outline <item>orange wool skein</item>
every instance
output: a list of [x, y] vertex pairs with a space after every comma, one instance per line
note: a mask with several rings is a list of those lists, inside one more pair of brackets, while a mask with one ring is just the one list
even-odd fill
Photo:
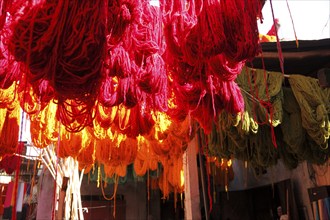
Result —
[[111, 126], [114, 121], [118, 111], [118, 106], [110, 107], [103, 106], [101, 103], [97, 103], [96, 110], [96, 115], [94, 121], [96, 121], [99, 125], [101, 127], [105, 129], [107, 129]]
[[102, 164], [115, 166], [119, 164], [120, 162], [120, 149], [121, 143], [126, 137], [125, 135], [119, 134], [116, 132], [112, 133], [110, 130], [108, 134], [104, 139], [96, 140], [97, 149], [96, 147], [96, 157], [98, 162]]
[[10, 108], [11, 104], [17, 99], [17, 88], [16, 90], [17, 84], [15, 83], [13, 83], [9, 88], [5, 89], [0, 89], [0, 108]]
[[96, 141], [92, 134], [91, 135], [92, 130], [87, 128], [87, 131], [86, 138], [83, 139], [83, 147], [80, 151], [77, 157], [77, 161], [79, 162], [79, 169], [85, 169], [85, 173], [86, 172], [92, 167], [95, 162], [96, 152]]
[[138, 152], [136, 157], [134, 161], [134, 170], [138, 176], [143, 176], [146, 174], [147, 170], [156, 170], [158, 167], [158, 157], [152, 149], [151, 146], [153, 143], [143, 137], [139, 136], [141, 137], [138, 137]]
[[110, 178], [115, 177], [113, 176], [125, 177], [127, 173], [127, 165], [123, 164], [118, 164], [117, 166], [105, 165], [104, 166], [104, 171], [106, 176]]
[[40, 148], [40, 149], [45, 148], [50, 144], [51, 144], [51, 141], [45, 137], [41, 122], [40, 121], [40, 115], [34, 115], [30, 117], [30, 128], [31, 140], [35, 147]]
[[85, 130], [79, 131], [81, 132], [72, 133], [65, 130], [64, 126], [61, 125], [60, 132], [60, 136], [59, 155], [57, 156], [64, 157], [62, 158], [67, 157], [72, 156], [70, 157], [76, 158], [78, 155], [81, 149], [82, 149], [83, 137], [86, 131]]
[[175, 191], [176, 192], [182, 192], [183, 190], [181, 180], [181, 171], [183, 168], [183, 160], [182, 156], [178, 157], [171, 157], [171, 159], [169, 161], [169, 165], [168, 180], [171, 185]]
[[28, 114], [34, 114], [41, 110], [42, 110], [42, 106], [38, 100], [38, 98], [34, 92], [32, 87], [30, 84], [26, 83], [24, 83], [24, 78], [22, 81], [21, 79], [18, 89], [18, 99], [19, 97], [21, 107], [25, 113], [26, 112]]
[[4, 108], [0, 109], [0, 114], [2, 115], [2, 119], [0, 122], [0, 147], [1, 145], [0, 152], [0, 157], [4, 156], [6, 154], [11, 154], [15, 153], [18, 145], [19, 132], [20, 110], [18, 101], [14, 101], [16, 102], [11, 103], [11, 109]]

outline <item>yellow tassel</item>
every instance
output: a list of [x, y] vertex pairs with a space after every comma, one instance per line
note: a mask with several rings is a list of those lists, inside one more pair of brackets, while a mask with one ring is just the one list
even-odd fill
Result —
[[97, 184], [97, 188], [101, 187], [100, 186], [101, 170], [99, 165], [98, 167], [98, 173]]

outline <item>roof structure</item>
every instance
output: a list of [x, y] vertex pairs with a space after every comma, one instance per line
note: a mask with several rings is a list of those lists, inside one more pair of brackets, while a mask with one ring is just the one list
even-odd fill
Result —
[[[284, 74], [299, 74], [313, 77], [317, 78], [317, 71], [324, 68], [330, 68], [330, 39], [322, 39], [320, 40], [299, 40], [299, 46], [297, 47], [296, 41], [284, 41], [280, 42], [281, 47], [284, 60]], [[251, 61], [253, 62], [248, 62], [247, 65], [254, 68], [263, 69], [264, 64], [265, 69], [269, 71], [274, 71], [281, 72], [279, 57], [279, 55], [276, 42], [266, 42], [261, 44], [262, 50], [262, 54], [260, 54]]]

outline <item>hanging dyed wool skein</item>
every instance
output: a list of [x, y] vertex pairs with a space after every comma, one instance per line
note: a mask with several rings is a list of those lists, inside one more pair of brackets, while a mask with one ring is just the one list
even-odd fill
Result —
[[13, 35], [11, 41], [11, 50], [15, 56], [16, 60], [24, 62], [28, 66], [29, 70], [27, 79], [30, 83], [42, 78], [49, 80], [51, 84], [59, 95], [65, 98], [81, 98], [83, 101], [85, 95], [90, 95], [95, 89], [100, 72], [105, 40], [104, 34], [105, 28], [104, 22], [105, 18], [104, 1], [84, 1], [81, 3], [74, 1], [53, 0], [36, 5], [26, 12], [13, 26]]
[[[105, 46], [105, 2], [101, 0], [94, 1], [88, 0], [83, 2], [58, 0], [51, 0], [36, 4], [32, 8], [24, 7], [24, 12], [12, 25], [13, 34], [10, 40], [9, 50], [14, 54], [16, 60], [24, 63], [27, 68], [26, 79], [28, 83], [35, 84], [34, 92], [38, 94], [41, 103], [47, 103], [52, 98], [58, 99], [59, 105], [63, 105], [57, 115], [59, 120], [71, 131], [77, 131], [83, 129], [81, 128], [91, 123], [90, 116], [97, 94], [97, 88], [99, 84]], [[65, 104], [69, 98], [74, 100], [75, 110], [80, 118], [84, 116], [86, 120], [76, 119], [72, 111], [67, 112]], [[54, 93], [50, 93], [44, 86], [54, 88]], [[72, 125], [72, 121], [76, 121], [76, 125]]]
[[19, 81], [21, 72], [19, 63], [15, 59], [13, 55], [8, 51], [8, 40], [12, 34], [11, 23], [14, 21], [19, 9], [26, 3], [22, 1], [14, 1], [2, 0], [0, 3], [0, 68], [0, 88], [5, 89], [9, 88], [13, 83], [15, 81]]
[[[244, 111], [244, 101], [239, 88], [234, 81], [241, 70], [246, 60], [254, 57], [258, 51], [258, 43], [257, 16], [260, 15], [260, 1], [247, 2], [243, 0], [228, 1], [206, 0], [173, 1], [161, 1], [164, 17], [164, 27], [167, 46], [166, 58], [173, 83], [170, 84], [173, 86], [175, 110], [168, 113], [174, 118], [182, 118], [182, 115], [192, 115], [201, 125], [207, 134], [212, 130], [210, 121], [216, 120], [221, 111], [225, 110], [231, 113], [236, 113]], [[246, 26], [235, 29], [239, 25], [244, 25]]]
[[[98, 96], [102, 108], [98, 108], [96, 117], [102, 127], [107, 128], [113, 122], [114, 128], [131, 138], [149, 133], [155, 121], [151, 117], [152, 111], [158, 110], [167, 111], [167, 78], [164, 61], [161, 55], [164, 50], [164, 44], [161, 32], [161, 12], [158, 7], [151, 6], [149, 0], [131, 1], [126, 1], [119, 0], [110, 2], [109, 1], [106, 40], [106, 53], [105, 60], [102, 72], [102, 81]], [[120, 111], [118, 111], [116, 117], [107, 118], [102, 116], [102, 111], [115, 106], [119, 106]]]

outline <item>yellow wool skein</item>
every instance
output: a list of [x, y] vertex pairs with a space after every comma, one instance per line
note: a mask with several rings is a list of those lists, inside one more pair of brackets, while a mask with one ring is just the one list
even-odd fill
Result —
[[313, 78], [300, 75], [291, 75], [289, 79], [290, 84], [293, 92], [296, 98], [301, 109], [302, 124], [307, 132], [320, 147], [326, 147], [330, 134], [330, 128], [329, 119], [330, 109], [329, 105], [330, 100], [325, 98], [327, 96], [318, 84], [318, 80]]

